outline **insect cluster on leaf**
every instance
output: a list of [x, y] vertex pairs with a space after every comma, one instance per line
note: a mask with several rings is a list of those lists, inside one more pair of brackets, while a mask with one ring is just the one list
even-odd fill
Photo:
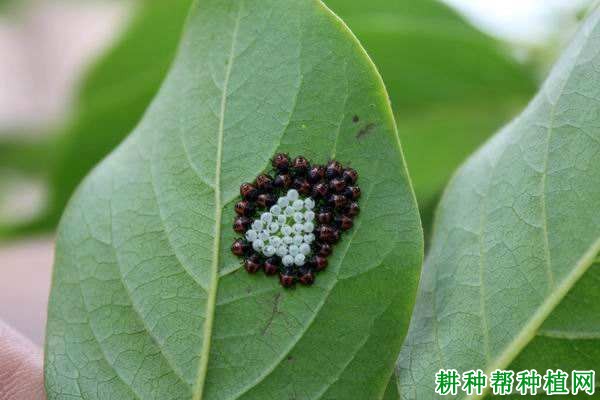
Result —
[[236, 215], [233, 225], [234, 232], [244, 236], [235, 239], [231, 247], [232, 252], [243, 259], [245, 269], [250, 273], [255, 273], [262, 269], [266, 275], [279, 275], [281, 286], [292, 287], [297, 282], [307, 285], [314, 283], [316, 273], [326, 269], [335, 244], [340, 240], [340, 235], [353, 227], [353, 221], [360, 211], [358, 203], [361, 193], [357, 185], [358, 175], [356, 170], [344, 166], [335, 160], [331, 160], [325, 165], [311, 164], [303, 155], [292, 159], [286, 154], [280, 153], [271, 158], [272, 172], [260, 174], [252, 183], [242, 183], [240, 187], [241, 200], [234, 207]]

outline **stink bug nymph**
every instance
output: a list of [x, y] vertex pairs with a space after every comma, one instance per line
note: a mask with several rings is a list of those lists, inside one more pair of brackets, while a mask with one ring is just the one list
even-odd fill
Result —
[[301, 156], [299, 156], [294, 159], [292, 163], [292, 167], [297, 175], [305, 175], [308, 171], [310, 167], [310, 165], [308, 161], [305, 157]]
[[242, 239], [236, 239], [232, 245], [231, 248], [232, 253], [237, 256], [242, 256], [248, 252], [250, 248], [250, 247], [247, 241]]
[[264, 266], [264, 270], [265, 274], [269, 275], [273, 275], [277, 273], [279, 270], [279, 262], [277, 258], [275, 257], [270, 257], [265, 260]]
[[286, 173], [282, 174], [280, 174], [276, 176], [274, 180], [273, 185], [278, 188], [286, 189], [290, 187], [292, 183], [292, 179], [290, 175]]
[[288, 288], [293, 286], [295, 282], [295, 276], [291, 268], [286, 268], [285, 270], [280, 273], [280, 281], [281, 285]]
[[235, 232], [240, 233], [244, 233], [248, 230], [251, 223], [251, 221], [248, 217], [242, 216], [238, 216], [234, 221], [233, 228]]
[[342, 193], [346, 188], [346, 184], [344, 180], [340, 178], [335, 178], [331, 180], [329, 185], [331, 190], [337, 193]]
[[240, 187], [240, 194], [243, 199], [248, 200], [254, 200], [258, 194], [258, 189], [257, 191], [256, 187], [249, 183], [243, 183]]
[[312, 192], [312, 196], [317, 199], [326, 198], [327, 194], [328, 196], [329, 190], [328, 185], [324, 183], [317, 183], [317, 184], [313, 186]]
[[270, 176], [266, 174], [260, 174], [256, 179], [256, 185], [259, 190], [264, 192], [267, 191], [271, 191], [273, 187], [273, 178]]
[[259, 194], [256, 200], [256, 204], [261, 208], [266, 208], [270, 207], [275, 204], [276, 200], [274, 195], [267, 193], [262, 193], [260, 194]]
[[235, 207], [235, 211], [238, 215], [243, 216], [249, 216], [254, 213], [255, 209], [254, 205], [249, 201], [247, 200], [243, 200], [236, 203]]
[[332, 161], [329, 161], [326, 167], [326, 174], [329, 179], [332, 179], [341, 176], [343, 169], [340, 163], [334, 160], [330, 160]]
[[356, 200], [360, 197], [361, 193], [360, 188], [356, 186], [350, 186], [345, 188], [344, 194], [346, 197], [352, 200]]
[[312, 190], [312, 187], [308, 180], [304, 178], [296, 178], [293, 183], [293, 186], [300, 194], [307, 195], [311, 194]]
[[298, 280], [304, 285], [311, 285], [313, 284], [315, 280], [315, 276], [313, 272], [310, 268], [309, 268], [304, 267], [300, 269], [299, 274]]
[[323, 179], [325, 175], [325, 169], [323, 166], [319, 165], [313, 165], [310, 169], [307, 175], [308, 180], [312, 183], [316, 183]]
[[280, 172], [287, 172], [288, 169], [290, 165], [290, 159], [288, 155], [283, 153], [279, 153], [274, 156], [272, 160], [272, 165], [274, 168]]
[[358, 175], [357, 171], [351, 168], [347, 168], [343, 170], [342, 176], [346, 183], [350, 185], [354, 185], [358, 179]]
[[245, 260], [244, 265], [246, 270], [250, 273], [256, 273], [262, 266], [259, 255], [253, 254]]

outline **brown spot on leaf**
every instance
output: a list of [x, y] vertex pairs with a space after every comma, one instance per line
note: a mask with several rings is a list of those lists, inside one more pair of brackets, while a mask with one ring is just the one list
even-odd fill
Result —
[[360, 140], [361, 139], [365, 136], [373, 132], [374, 128], [376, 127], [375, 123], [369, 123], [365, 125], [365, 126], [358, 130], [358, 132], [356, 134], [356, 138]]
[[352, 119], [352, 122], [356, 123], [359, 122], [359, 118], [358, 115], [354, 115]]

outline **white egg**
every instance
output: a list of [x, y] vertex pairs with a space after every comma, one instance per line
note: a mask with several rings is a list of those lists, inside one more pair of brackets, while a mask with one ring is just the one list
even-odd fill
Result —
[[246, 239], [251, 242], [252, 242], [258, 238], [258, 235], [256, 231], [252, 229], [246, 232]]
[[298, 212], [296, 212], [293, 217], [295, 222], [299, 223], [303, 222], [304, 218], [304, 215], [302, 213]]
[[294, 262], [297, 266], [301, 266], [304, 265], [305, 261], [305, 255], [303, 254], [297, 254], [294, 258]]
[[262, 241], [265, 241], [269, 239], [270, 235], [266, 230], [264, 230], [260, 232], [258, 236]]
[[252, 225], [252, 229], [256, 231], [260, 231], [263, 229], [264, 225], [262, 221], [258, 219], [254, 221]]
[[304, 243], [300, 245], [300, 253], [306, 255], [308, 255], [311, 251], [310, 245], [306, 243]]
[[292, 234], [293, 230], [289, 225], [283, 225], [281, 228], [281, 232], [282, 232], [284, 236], [290, 236]]
[[287, 220], [286, 216], [284, 215], [278, 215], [277, 218], [277, 222], [281, 225], [282, 225], [286, 224]]
[[253, 249], [257, 251], [261, 251], [263, 249], [264, 245], [264, 244], [263, 240], [259, 239], [256, 239], [253, 243]]
[[270, 245], [263, 249], [263, 254], [268, 257], [272, 256], [274, 255], [276, 251], [275, 247], [274, 247]]
[[276, 233], [279, 229], [279, 224], [274, 222], [272, 222], [271, 224], [270, 222], [268, 229], [271, 234], [272, 234]]
[[302, 200], [298, 199], [294, 201], [292, 205], [295, 210], [299, 211], [303, 209], [304, 207], [304, 203]]
[[309, 233], [309, 234], [304, 235], [304, 242], [308, 244], [311, 244], [315, 239], [315, 235], [313, 233]]
[[300, 251], [299, 247], [296, 245], [293, 244], [289, 246], [289, 254], [292, 256], [296, 256]]
[[300, 245], [303, 243], [303, 236], [301, 235], [296, 235], [294, 236], [293, 237], [293, 242], [294, 244], [299, 246]]
[[315, 203], [313, 199], [311, 198], [306, 198], [304, 201], [304, 205], [306, 209], [311, 210], [315, 207]]
[[284, 266], [291, 266], [294, 262], [294, 257], [293, 257], [290, 255], [284, 255], [286, 256], [282, 257], [282, 262]]
[[260, 219], [265, 225], [271, 223], [272, 221], [273, 215], [269, 212], [263, 212], [265, 213], [261, 214]]
[[304, 224], [300, 224], [298, 223], [293, 225], [293, 230], [298, 233], [299, 233], [303, 232], [304, 228]]
[[286, 197], [287, 197], [288, 200], [293, 202], [299, 198], [299, 194], [297, 190], [293, 189], [290, 189], [287, 193]]
[[277, 205], [283, 209], [288, 206], [289, 202], [289, 200], [287, 197], [283, 196], [279, 198], [277, 202]]
[[315, 217], [315, 213], [313, 211], [309, 210], [305, 212], [304, 215], [306, 221], [313, 221]]
[[270, 213], [275, 216], [281, 215], [282, 209], [279, 205], [275, 204], [277, 205], [273, 205], [270, 209]]
[[311, 222], [307, 222], [302, 226], [304, 227], [304, 231], [308, 233], [312, 232], [314, 229], [314, 224]]
[[282, 245], [282, 246], [277, 247], [276, 254], [281, 257], [288, 255], [288, 251], [287, 246]]

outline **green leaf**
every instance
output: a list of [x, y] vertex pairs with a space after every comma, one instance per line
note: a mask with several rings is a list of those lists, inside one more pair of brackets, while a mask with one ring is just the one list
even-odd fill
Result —
[[[49, 398], [187, 399], [344, 398], [376, 399], [383, 395], [408, 324], [422, 260], [422, 234], [415, 200], [408, 178], [386, 92], [373, 64], [345, 25], [319, 2], [305, 0], [247, 2], [210, 0], [195, 3], [179, 53], [162, 88], [138, 127], [81, 185], [64, 214], [59, 231], [46, 341], [46, 385]], [[302, 154], [315, 161], [334, 157], [358, 169], [363, 195], [355, 227], [344, 236], [330, 259], [329, 269], [319, 275], [315, 286], [284, 290], [275, 279], [246, 273], [228, 249], [234, 235], [231, 226], [239, 184], [249, 180], [265, 169], [275, 151]]]
[[[552, 312], [537, 331], [535, 336], [510, 365], [510, 369], [517, 371], [534, 368], [539, 371], [562, 369], [569, 372], [573, 370], [597, 370], [600, 357], [600, 298], [598, 294], [600, 286], [600, 264], [597, 259]], [[599, 398], [600, 377], [597, 372], [596, 377], [596, 395], [589, 398]], [[572, 400], [574, 396], [552, 396], [558, 399]]]
[[[593, 362], [584, 351], [571, 351], [596, 346], [597, 352], [600, 321], [597, 316], [586, 318], [586, 309], [596, 314], [600, 303], [597, 268], [592, 266], [600, 245], [600, 165], [597, 161], [600, 150], [600, 74], [596, 66], [600, 60], [597, 37], [600, 33], [600, 11], [596, 11], [589, 19], [548, 78], [540, 92], [522, 114], [471, 157], [452, 180], [438, 209], [431, 249], [426, 261], [410, 330], [398, 363], [399, 388], [402, 399], [434, 399], [435, 373], [441, 368], [454, 368], [460, 371], [479, 368], [489, 372], [497, 368], [535, 366], [554, 365], [564, 369], [575, 366], [584, 368]], [[554, 355], [534, 361], [535, 354], [540, 352], [540, 343], [551, 344]]]
[[393, 375], [390, 379], [383, 397], [382, 400], [397, 400], [399, 399], [398, 388], [397, 388], [395, 376]]

